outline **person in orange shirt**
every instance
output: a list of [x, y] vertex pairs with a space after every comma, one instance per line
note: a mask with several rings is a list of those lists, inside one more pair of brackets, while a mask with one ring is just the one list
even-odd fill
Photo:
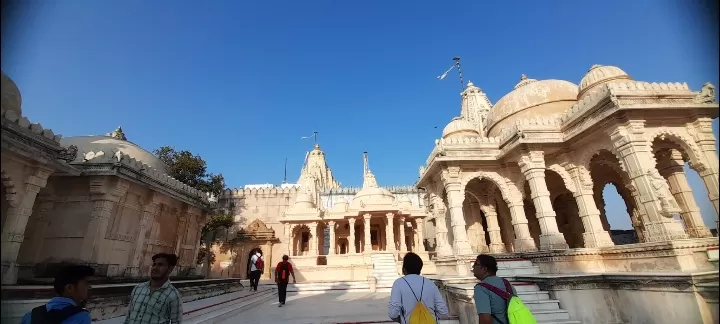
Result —
[[296, 280], [293, 269], [292, 264], [288, 262], [289, 258], [287, 255], [283, 255], [282, 261], [278, 263], [275, 269], [275, 280], [278, 286], [279, 303], [278, 307], [285, 305], [287, 292], [287, 288], [289, 281], [289, 276], [292, 275], [293, 283], [296, 283]]

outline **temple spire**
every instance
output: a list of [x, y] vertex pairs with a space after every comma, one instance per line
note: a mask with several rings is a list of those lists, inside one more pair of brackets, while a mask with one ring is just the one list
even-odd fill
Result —
[[363, 188], [374, 187], [378, 187], [378, 185], [376, 179], [374, 175], [371, 171], [369, 167], [368, 160], [368, 153], [363, 151], [364, 176], [363, 177]]

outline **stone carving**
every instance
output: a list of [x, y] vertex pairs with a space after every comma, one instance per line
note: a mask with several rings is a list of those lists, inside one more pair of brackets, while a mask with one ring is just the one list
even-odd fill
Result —
[[716, 90], [714, 85], [709, 82], [706, 82], [702, 87], [700, 92], [698, 93], [694, 99], [695, 104], [696, 103], [714, 103], [716, 98]]
[[62, 160], [69, 163], [75, 160], [77, 156], [78, 152], [78, 148], [74, 145], [70, 145], [69, 147], [63, 148], [63, 150], [58, 154], [57, 159]]
[[107, 134], [107, 136], [112, 137], [117, 139], [126, 141], [127, 139], [121, 127], [117, 127], [114, 131]]
[[650, 168], [647, 173], [651, 180], [651, 183], [656, 192], [657, 197], [660, 203], [661, 209], [666, 216], [670, 216], [675, 215], [680, 213], [679, 207], [677, 203], [672, 195], [668, 184], [664, 177], [660, 174], [656, 168]]

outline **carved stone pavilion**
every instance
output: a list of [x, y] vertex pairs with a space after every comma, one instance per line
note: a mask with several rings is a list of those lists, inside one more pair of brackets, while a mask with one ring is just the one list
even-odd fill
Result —
[[168, 176], [165, 165], [151, 153], [128, 141], [120, 128], [106, 135], [63, 138], [22, 116], [20, 91], [3, 72], [2, 77], [2, 239], [2, 284], [14, 284], [18, 278], [53, 277], [47, 271], [56, 264], [70, 262], [89, 264], [95, 267], [97, 276], [148, 276], [152, 255], [162, 252], [176, 253], [179, 257], [178, 273], [193, 272], [199, 247], [198, 235], [205, 221], [210, 202], [208, 195], [192, 188]]

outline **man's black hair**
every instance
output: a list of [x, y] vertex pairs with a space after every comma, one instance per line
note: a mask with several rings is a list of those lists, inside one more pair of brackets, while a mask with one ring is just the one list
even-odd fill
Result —
[[486, 268], [490, 273], [494, 274], [498, 271], [498, 267], [496, 259], [492, 256], [484, 254], [481, 254], [477, 256], [476, 261], [477, 264]]
[[63, 295], [65, 286], [70, 284], [71, 285], [77, 284], [78, 282], [94, 275], [95, 271], [92, 267], [87, 266], [83, 265], [70, 265], [63, 268], [56, 273], [54, 280], [53, 286], [56, 293], [61, 296]]
[[169, 266], [176, 266], [177, 264], [178, 258], [175, 254], [165, 253], [157, 253], [159, 254], [155, 254], [152, 258], [152, 261], [156, 261], [156, 259], [161, 258], [165, 259], [167, 262]]
[[419, 275], [421, 272], [423, 266], [423, 262], [421, 258], [416, 254], [412, 252], [408, 252], [403, 258], [403, 268], [405, 269], [407, 274], [414, 274]]
[[283, 255], [282, 260], [285, 261], [289, 260], [289, 256], [287, 255]]

